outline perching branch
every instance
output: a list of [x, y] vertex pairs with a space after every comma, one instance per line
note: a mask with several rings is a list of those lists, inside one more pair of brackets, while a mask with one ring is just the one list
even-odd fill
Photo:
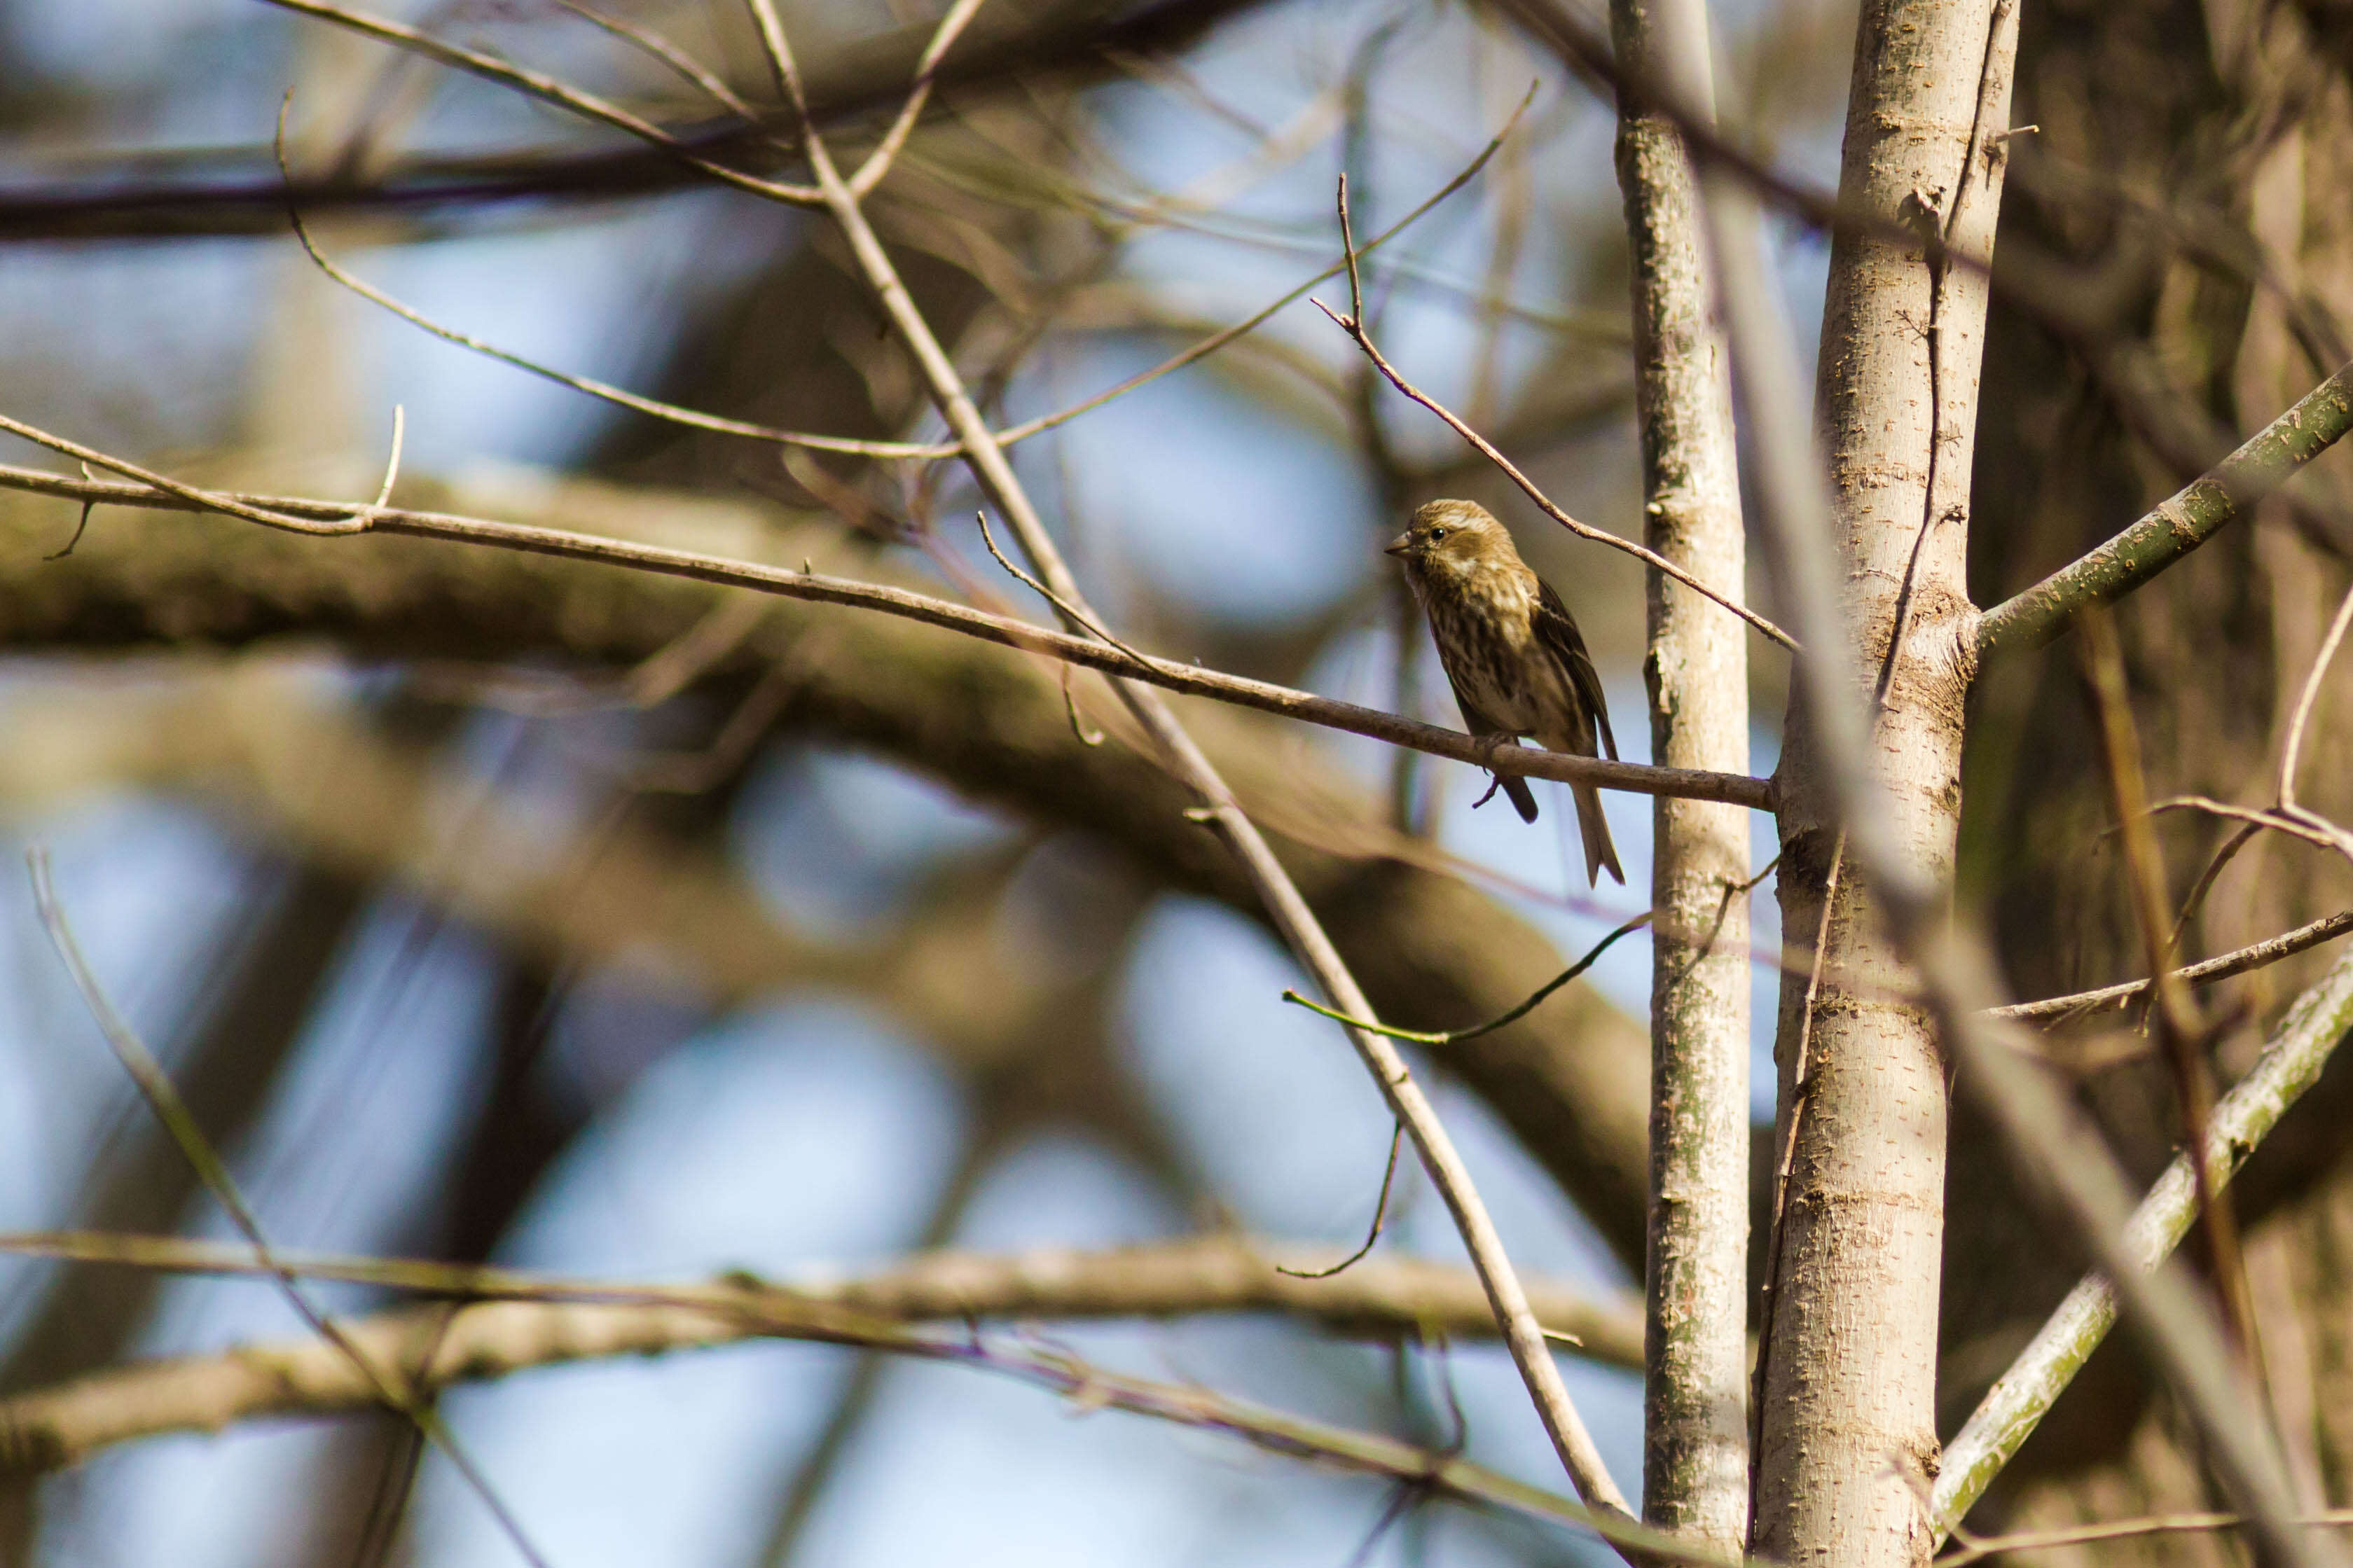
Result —
[[2057, 637], [2071, 616], [2086, 605], [2112, 602], [2137, 588], [2202, 544], [2353, 429], [2353, 364], [2346, 365], [2240, 447], [2230, 457], [2110, 540], [2046, 578], [1985, 613], [1977, 627], [1976, 648], [1978, 659], [2042, 646]]
[[[2010, 1459], [2117, 1321], [2117, 1296], [2108, 1281], [2094, 1273], [2077, 1285], [1986, 1396], [1946, 1450], [1931, 1503], [1940, 1538], [1963, 1518]], [[2296, 1001], [2257, 1061], [2215, 1107], [2203, 1152], [2207, 1175], [2217, 1189], [2228, 1183], [2299, 1097], [2313, 1085], [2353, 1023], [2353, 955], [2346, 955]], [[2124, 1231], [2119, 1249], [2136, 1271], [2147, 1271], [2174, 1250], [2196, 1219], [2198, 1184], [2186, 1154], [2177, 1157], [2140, 1203]]]
[[[1771, 780], [1651, 767], [1489, 742], [1448, 729], [1264, 682], [1156, 658], [1141, 663], [1117, 647], [900, 588], [586, 533], [428, 511], [354, 508], [347, 503], [304, 499], [234, 495], [176, 485], [170, 489], [75, 478], [0, 464], [0, 488], [104, 504], [193, 512], [216, 511], [296, 532], [313, 521], [336, 537], [387, 532], [616, 565], [811, 602], [852, 605], [968, 635], [981, 640], [1152, 683], [1184, 694], [1202, 696], [1400, 744], [1496, 771], [1773, 810]], [[0, 416], [0, 426], [108, 468], [125, 467], [119, 460]]]
[[1705, 584], [1687, 569], [1628, 539], [1578, 521], [1556, 505], [1513, 462], [1481, 434], [1400, 374], [1373, 342], [1365, 321], [1361, 284], [1356, 269], [1345, 175], [1341, 177], [1336, 199], [1351, 298], [1350, 310], [1345, 315], [1316, 300], [1312, 301], [1348, 335], [1381, 375], [1409, 399], [1432, 412], [1461, 438], [1493, 463], [1548, 517], [1578, 537], [1620, 550], [1735, 615], [1784, 647], [1796, 648], [1796, 642], [1772, 621], [1739, 602], [1738, 597]]

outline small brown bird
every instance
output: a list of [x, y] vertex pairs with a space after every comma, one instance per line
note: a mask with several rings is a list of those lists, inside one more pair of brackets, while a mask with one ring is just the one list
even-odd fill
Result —
[[[1476, 736], [1533, 737], [1547, 750], [1587, 756], [1617, 754], [1598, 677], [1573, 617], [1556, 593], [1522, 561], [1506, 530], [1491, 513], [1470, 500], [1439, 500], [1422, 505], [1386, 552], [1401, 559], [1409, 583], [1430, 622], [1437, 648], [1469, 731]], [[1611, 841], [1598, 790], [1589, 784], [1571, 784], [1591, 883], [1605, 868], [1621, 885], [1625, 879]], [[1496, 776], [1525, 822], [1537, 819], [1536, 803], [1524, 777]]]

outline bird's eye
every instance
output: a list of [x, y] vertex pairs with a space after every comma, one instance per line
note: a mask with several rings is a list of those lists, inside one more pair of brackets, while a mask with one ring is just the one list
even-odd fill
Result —
[[1443, 526], [1433, 526], [1429, 530], [1428, 537], [1430, 542], [1435, 542], [1442, 540], [1446, 537], [1449, 531]]

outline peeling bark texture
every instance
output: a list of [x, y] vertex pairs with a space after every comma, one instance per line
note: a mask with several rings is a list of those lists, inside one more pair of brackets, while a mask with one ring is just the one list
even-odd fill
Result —
[[[1737, 807], [1660, 799], [1654, 804], [1654, 918], [1643, 1494], [1644, 1521], [1736, 1552], [1746, 1537], [1748, 1498], [1746, 1300], [1748, 1213], [1749, 927], [1747, 903], [1749, 820]], [[1728, 595], [1743, 593], [1745, 552], [1726, 347], [1715, 314], [1694, 170], [1673, 123], [1622, 104], [1616, 156], [1630, 243], [1637, 394], [1645, 476], [1645, 543]], [[1740, 622], [1659, 574], [1648, 574], [1649, 688], [1654, 758], [1687, 766], [1748, 767], [1746, 634]], [[1708, 27], [1704, 0], [1613, 0], [1612, 41], [1623, 67], [1689, 107], [1713, 109]]]
[[[1919, 233], [1919, 249], [1850, 230], [1834, 242], [1819, 366], [1820, 409], [1852, 623], [1882, 696], [1873, 740], [1902, 839], [1924, 873], [1946, 879], [1954, 862], [1963, 718], [1974, 617], [1964, 581], [1971, 446], [1986, 299], [1982, 272], [1936, 264], [1933, 246], [1988, 257], [1998, 207], [2016, 16], [2011, 1], [1867, 0], [1861, 11], [1843, 153], [1841, 203], [1873, 222]], [[1938, 1453], [1934, 1421], [1947, 1100], [1945, 1063], [1927, 1016], [1902, 998], [1917, 988], [1849, 866], [1839, 872], [1810, 1018], [1807, 976], [1785, 983], [1778, 1032], [1780, 1134], [1793, 1141], [1764, 1350], [1754, 1548], [1791, 1565], [1924, 1563], [1933, 1541], [1924, 1509]], [[1839, 847], [1822, 764], [1801, 741], [1785, 756], [1780, 894], [1786, 931], [1817, 931]]]

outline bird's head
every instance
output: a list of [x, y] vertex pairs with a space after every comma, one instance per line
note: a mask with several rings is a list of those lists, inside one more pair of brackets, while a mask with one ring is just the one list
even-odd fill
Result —
[[1482, 566], [1514, 560], [1516, 553], [1502, 523], [1478, 503], [1459, 500], [1438, 500], [1425, 504], [1415, 511], [1408, 527], [1386, 547], [1386, 553], [1401, 558], [1409, 573], [1440, 578], [1468, 576]]

